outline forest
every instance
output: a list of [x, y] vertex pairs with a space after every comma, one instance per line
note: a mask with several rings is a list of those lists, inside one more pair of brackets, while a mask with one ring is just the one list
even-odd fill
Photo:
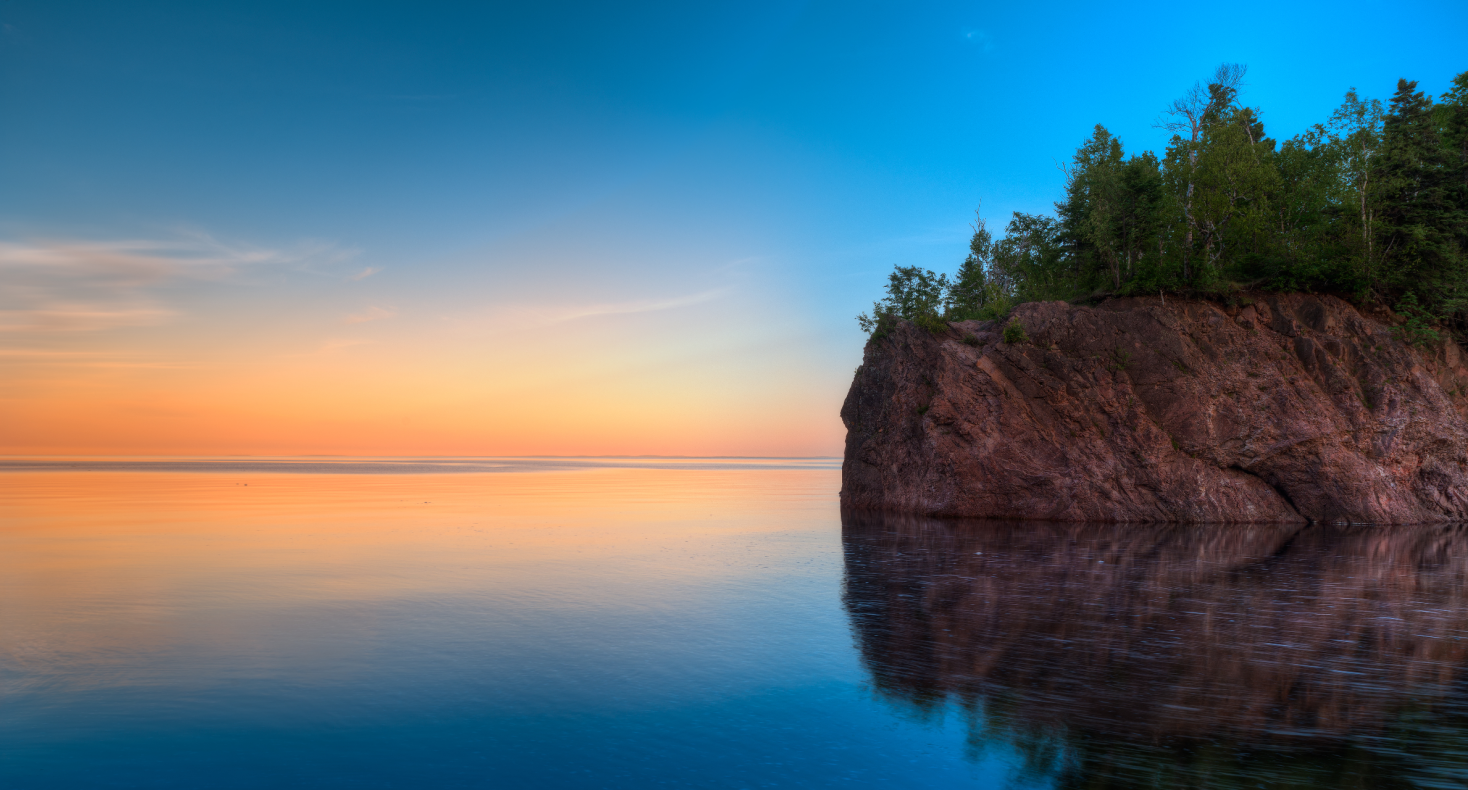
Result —
[[1016, 304], [1035, 300], [1096, 301], [1110, 296], [1161, 294], [1227, 299], [1249, 290], [1331, 293], [1359, 304], [1376, 303], [1402, 314], [1422, 339], [1435, 339], [1444, 331], [1468, 340], [1468, 70], [1456, 76], [1447, 92], [1435, 99], [1404, 78], [1387, 103], [1361, 97], [1353, 87], [1329, 118], [1280, 143], [1268, 136], [1259, 109], [1240, 103], [1245, 67], [1226, 63], [1166, 107], [1155, 124], [1173, 133], [1164, 152], [1125, 153], [1122, 141], [1098, 124], [1065, 166], [1065, 192], [1052, 215], [1015, 212], [999, 239], [977, 217], [968, 255], [953, 276], [901, 265], [890, 274], [885, 297], [857, 319], [866, 332], [879, 337], [899, 318], [939, 332], [949, 321], [1002, 317]]

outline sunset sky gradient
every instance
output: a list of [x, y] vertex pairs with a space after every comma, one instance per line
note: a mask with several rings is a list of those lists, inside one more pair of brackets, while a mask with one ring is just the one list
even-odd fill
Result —
[[1437, 95], [1468, 62], [1468, 6], [1460, 2], [1271, 4], [1243, 7], [1126, 4], [902, 3], [84, 3], [0, 1], [0, 454], [251, 455], [839, 455], [844, 433], [837, 412], [864, 342], [852, 316], [870, 306], [893, 263], [951, 271], [962, 259], [975, 207], [1000, 228], [1012, 210], [1047, 211], [1062, 187], [1058, 166], [1099, 121], [1134, 148], [1162, 148], [1166, 135], [1150, 124], [1168, 101], [1224, 60], [1249, 64], [1244, 101], [1260, 106], [1270, 135], [1283, 139], [1326, 117], [1349, 87], [1383, 100], [1403, 75]]

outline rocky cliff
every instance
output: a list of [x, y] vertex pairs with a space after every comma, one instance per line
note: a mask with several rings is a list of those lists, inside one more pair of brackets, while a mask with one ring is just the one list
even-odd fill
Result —
[[1020, 305], [1010, 318], [1025, 328], [1026, 341], [1007, 343], [997, 322], [962, 322], [938, 336], [904, 322], [869, 344], [841, 413], [848, 430], [841, 499], [845, 506], [931, 515], [1045, 520], [1418, 523], [1468, 518], [1468, 366], [1453, 342], [1425, 352], [1394, 338], [1389, 315], [1365, 315], [1338, 298], [1297, 295], [1262, 295], [1242, 306], [1155, 297], [1111, 300], [1093, 307], [1051, 302]]

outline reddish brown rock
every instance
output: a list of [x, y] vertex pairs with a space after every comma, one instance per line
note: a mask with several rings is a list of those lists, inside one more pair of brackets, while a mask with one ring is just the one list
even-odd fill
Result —
[[848, 430], [841, 501], [848, 506], [931, 515], [1053, 520], [1418, 523], [1468, 518], [1468, 366], [1453, 343], [1425, 353], [1394, 339], [1385, 315], [1367, 317], [1337, 298], [1294, 294], [1264, 296], [1239, 309], [1204, 301], [1150, 298], [1114, 299], [1092, 308], [1053, 302], [1023, 304], [1012, 313], [1028, 334], [1028, 342], [1003, 343], [996, 322], [963, 322], [936, 336], [905, 322], [869, 345], [841, 413]]

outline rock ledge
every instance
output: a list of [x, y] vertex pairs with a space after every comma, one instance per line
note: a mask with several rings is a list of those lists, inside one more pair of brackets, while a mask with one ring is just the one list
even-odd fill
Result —
[[1005, 344], [996, 322], [961, 322], [937, 337], [906, 322], [869, 345], [841, 412], [847, 433], [841, 497], [845, 506], [928, 515], [1078, 521], [1425, 523], [1468, 518], [1468, 368], [1455, 343], [1425, 354], [1393, 338], [1385, 316], [1369, 317], [1333, 297], [1275, 293], [1240, 309], [1192, 299], [1116, 298], [1091, 308], [1050, 301], [1020, 305], [1011, 316], [1025, 327], [1029, 342]]

